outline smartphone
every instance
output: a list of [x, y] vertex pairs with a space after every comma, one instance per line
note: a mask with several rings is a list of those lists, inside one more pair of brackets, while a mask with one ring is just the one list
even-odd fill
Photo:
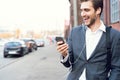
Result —
[[63, 41], [62, 45], [63, 44], [65, 43], [65, 42], [63, 37], [57, 37], [55, 38], [56, 42]]

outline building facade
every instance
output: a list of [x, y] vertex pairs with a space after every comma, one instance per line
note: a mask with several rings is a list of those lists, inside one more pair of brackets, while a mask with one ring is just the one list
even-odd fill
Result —
[[120, 0], [104, 0], [104, 4], [103, 15], [103, 20], [106, 25], [110, 25], [114, 28], [120, 31]]
[[[120, 0], [102, 0], [104, 1], [104, 5], [103, 12], [101, 18], [104, 22], [105, 24], [106, 25], [111, 26], [116, 29], [120, 31]], [[71, 4], [70, 9], [70, 18], [71, 26], [75, 26], [75, 22], [78, 24], [76, 25], [80, 25], [82, 23], [82, 19], [80, 15], [80, 0], [76, 0], [76, 3], [75, 0], [69, 0], [70, 4]], [[76, 11], [76, 15], [75, 12], [74, 11]], [[74, 8], [75, 7], [77, 8]]]

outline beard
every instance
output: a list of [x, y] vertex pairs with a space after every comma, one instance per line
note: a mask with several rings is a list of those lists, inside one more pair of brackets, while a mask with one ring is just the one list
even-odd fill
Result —
[[89, 22], [89, 23], [84, 24], [89, 27], [95, 24], [95, 23], [97, 16], [95, 16], [91, 18]]
[[87, 26], [89, 27], [93, 25], [94, 23], [95, 25], [96, 18], [93, 18], [93, 20], [92, 18], [90, 22]]

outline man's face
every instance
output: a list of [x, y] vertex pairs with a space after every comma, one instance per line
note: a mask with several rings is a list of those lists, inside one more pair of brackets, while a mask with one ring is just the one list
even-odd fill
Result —
[[86, 1], [88, 2], [82, 2], [81, 5], [80, 10], [81, 8], [81, 15], [83, 19], [84, 24], [88, 26], [89, 27], [93, 25], [94, 25], [94, 24], [96, 20], [96, 16], [97, 18], [96, 13], [95, 9], [94, 9], [91, 1]]

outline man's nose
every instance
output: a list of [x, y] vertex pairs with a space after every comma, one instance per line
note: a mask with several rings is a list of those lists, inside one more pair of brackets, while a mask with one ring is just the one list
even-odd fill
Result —
[[83, 18], [86, 14], [85, 11], [81, 11], [81, 15]]

